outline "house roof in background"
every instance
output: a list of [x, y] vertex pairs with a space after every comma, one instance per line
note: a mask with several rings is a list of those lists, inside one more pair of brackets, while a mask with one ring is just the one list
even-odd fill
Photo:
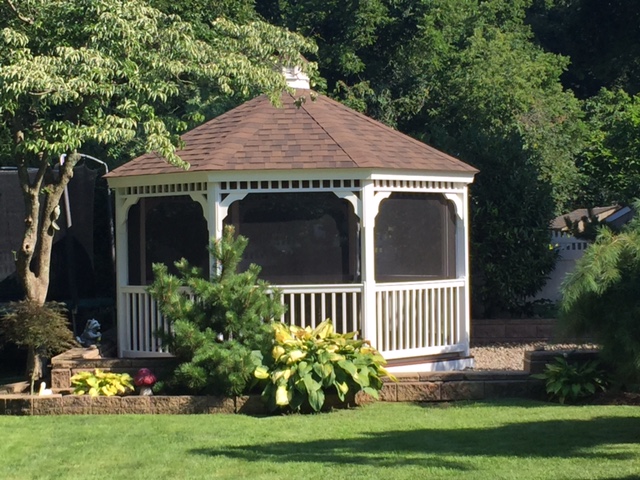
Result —
[[[624, 207], [616, 205], [601, 207], [595, 207], [591, 209], [591, 215], [595, 216], [599, 221], [614, 222], [623, 224], [630, 220], [633, 215], [632, 209], [628, 207]], [[563, 215], [556, 217], [553, 221], [551, 226], [552, 230], [567, 231], [569, 230], [566, 223], [566, 217], [572, 222], [579, 222], [579, 227], [581, 231], [584, 227], [584, 219], [589, 217], [589, 209], [578, 209]]]
[[[274, 107], [266, 96], [257, 97], [225, 113], [182, 135], [185, 147], [177, 152], [180, 157], [191, 165], [189, 171], [245, 171], [268, 170], [372, 168], [471, 174], [478, 172], [475, 168], [322, 95], [310, 100], [311, 92], [298, 90], [295, 95], [283, 92], [281, 108]], [[108, 173], [108, 178], [173, 173], [183, 171], [168, 164], [158, 154], [144, 154]], [[298, 107], [294, 100], [303, 94], [307, 100]]]

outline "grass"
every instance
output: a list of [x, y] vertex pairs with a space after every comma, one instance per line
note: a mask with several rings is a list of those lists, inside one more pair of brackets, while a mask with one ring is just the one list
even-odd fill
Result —
[[562, 406], [532, 401], [504, 401], [457, 404], [445, 406], [379, 403], [353, 410], [306, 416], [297, 415], [257, 418], [237, 415], [0, 417], [0, 479], [89, 479], [93, 478], [154, 479], [185, 478], [210, 479], [431, 479], [625, 479], [640, 478], [640, 408], [620, 406]]

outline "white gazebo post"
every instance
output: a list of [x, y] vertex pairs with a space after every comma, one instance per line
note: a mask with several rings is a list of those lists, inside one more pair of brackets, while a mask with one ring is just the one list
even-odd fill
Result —
[[127, 197], [123, 197], [116, 188], [116, 208], [115, 215], [116, 219], [115, 232], [116, 240], [116, 274], [117, 318], [118, 356], [122, 357], [124, 347], [128, 339], [126, 328], [128, 322], [124, 320], [128, 317], [125, 307], [125, 303], [122, 294], [122, 289], [129, 284], [128, 266], [129, 260], [127, 219], [129, 210], [133, 204], [137, 203], [138, 198]]

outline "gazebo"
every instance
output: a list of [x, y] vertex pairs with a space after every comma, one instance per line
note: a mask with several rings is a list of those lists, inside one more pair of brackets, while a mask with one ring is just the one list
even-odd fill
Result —
[[152, 279], [151, 266], [155, 261], [170, 265], [181, 257], [205, 268], [212, 268], [206, 247], [211, 237], [220, 238], [225, 224], [233, 224], [237, 232], [250, 238], [244, 261], [262, 266], [262, 277], [281, 290], [281, 301], [288, 307], [282, 321], [306, 327], [331, 317], [338, 331], [358, 331], [386, 356], [392, 371], [422, 371], [461, 369], [472, 366], [469, 350], [468, 187], [477, 171], [468, 165], [323, 96], [304, 89], [282, 94], [282, 107], [276, 108], [262, 95], [182, 135], [185, 147], [177, 153], [191, 165], [187, 171], [170, 166], [155, 154], [145, 154], [112, 171], [107, 177], [116, 194], [116, 217], [118, 356], [131, 357], [170, 355], [154, 334], [167, 325], [146, 289]]

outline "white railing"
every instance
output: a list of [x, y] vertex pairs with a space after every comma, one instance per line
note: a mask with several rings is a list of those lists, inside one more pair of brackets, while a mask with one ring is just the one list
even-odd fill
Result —
[[146, 286], [127, 286], [121, 288], [121, 302], [119, 306], [118, 323], [118, 339], [120, 356], [132, 357], [156, 354], [163, 355], [170, 355], [158, 337], [157, 332], [162, 331], [169, 332], [169, 327], [168, 323], [159, 310], [156, 302], [146, 290]]
[[287, 306], [287, 311], [280, 319], [283, 323], [297, 325], [303, 327], [309, 326], [315, 328], [317, 324], [328, 318], [332, 320], [336, 332], [344, 333], [355, 331], [361, 331], [362, 325], [362, 285], [356, 284], [345, 284], [343, 285], [290, 285], [277, 287], [281, 293], [281, 303]]
[[446, 280], [409, 283], [397, 283], [377, 284], [376, 289], [376, 346], [387, 359], [391, 359], [461, 351], [467, 348], [464, 307], [464, 280]]
[[[277, 287], [281, 293], [281, 303], [287, 306], [287, 312], [279, 319], [288, 324], [293, 324], [304, 327], [309, 326], [314, 327], [326, 318], [332, 318], [336, 331], [344, 333], [357, 330], [362, 331], [362, 285], [356, 284], [340, 285], [292, 285]], [[121, 304], [119, 308], [119, 351], [121, 356], [131, 357], [169, 354], [155, 332], [169, 330], [168, 323], [159, 310], [156, 303], [147, 292], [145, 286], [128, 286], [121, 288]]]
[[[464, 280], [446, 280], [440, 281], [378, 284], [375, 288], [375, 333], [369, 337], [387, 359], [394, 359], [463, 351], [468, 347], [465, 319]], [[286, 323], [314, 327], [326, 318], [332, 318], [337, 332], [363, 331], [363, 286], [358, 284], [341, 285], [311, 285], [278, 287], [281, 293], [281, 302], [287, 306], [287, 311], [280, 320]], [[160, 330], [168, 331], [169, 326], [144, 286], [129, 286], [121, 288], [121, 302], [119, 308], [119, 343], [121, 356], [147, 356], [170, 355], [156, 334]]]

